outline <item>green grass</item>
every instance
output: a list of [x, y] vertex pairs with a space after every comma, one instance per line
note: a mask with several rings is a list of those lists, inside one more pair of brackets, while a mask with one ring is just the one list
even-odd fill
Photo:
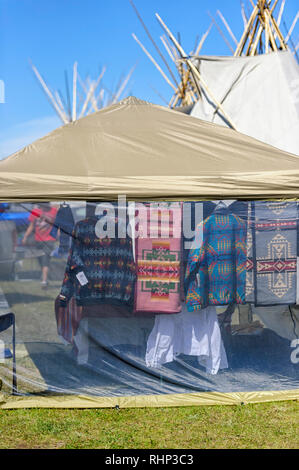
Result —
[[0, 410], [0, 448], [68, 448], [139, 449], [180, 449], [219, 448], [299, 448], [299, 406], [297, 402], [280, 402], [242, 406], [226, 406], [132, 409], [114, 409], [60, 410], [56, 409]]

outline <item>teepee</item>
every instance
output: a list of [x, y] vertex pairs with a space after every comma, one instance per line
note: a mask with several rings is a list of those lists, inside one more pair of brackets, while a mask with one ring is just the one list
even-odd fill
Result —
[[[278, 14], [274, 15], [275, 9], [278, 5], [278, 0], [258, 0], [252, 11], [246, 23], [243, 34], [235, 49], [233, 56], [221, 57], [205, 56], [193, 58], [193, 63], [200, 72], [202, 79], [208, 83], [218, 101], [222, 103], [238, 131], [258, 139], [283, 150], [299, 155], [299, 70], [294, 43], [289, 40], [299, 17], [299, 11], [285, 37], [280, 30], [285, 1], [281, 2]], [[191, 115], [195, 117], [226, 126], [231, 126], [219, 108], [212, 102], [205, 92], [191, 110]]]
[[[197, 65], [200, 58], [199, 54], [212, 26], [215, 26], [229, 48], [231, 55], [237, 57], [262, 55], [273, 52], [288, 51], [299, 61], [297, 54], [299, 47], [299, 41], [295, 44], [292, 38], [299, 16], [299, 10], [288, 30], [283, 17], [284, 8], [286, 0], [256, 0], [256, 4], [251, 0], [252, 13], [246, 12], [245, 6], [241, 2], [241, 12], [244, 24], [244, 31], [239, 42], [224, 15], [217, 9], [217, 14], [230, 37], [222, 30], [215, 18], [209, 13], [212, 21], [209, 28], [203, 35], [200, 40], [196, 40], [194, 48], [188, 53], [181, 43], [180, 37], [176, 37], [158, 14], [155, 15], [165, 33], [160, 38], [166, 52], [166, 57], [162, 52], [150, 34], [132, 0], [130, 1], [147, 34], [163, 62], [164, 67], [154, 58], [137, 37], [133, 34], [134, 38], [161, 74], [172, 90], [172, 95], [170, 101], [164, 100], [171, 108], [182, 108], [188, 111], [192, 108], [194, 104], [201, 100], [203, 94], [207, 94], [217, 109], [221, 111], [231, 128], [237, 128], [236, 124], [225, 108], [224, 104], [220, 102], [215, 95], [212, 84], [205, 81]], [[286, 30], [284, 36], [281, 28], [282, 24]]]
[[[159, 37], [163, 46], [162, 51], [161, 49], [150, 33], [134, 3], [133, 0], [129, 0], [138, 18], [155, 50], [159, 57], [161, 65], [158, 62], [133, 32], [132, 37], [138, 44], [172, 90], [172, 98], [168, 100], [161, 96], [159, 92], [156, 92], [171, 109], [180, 106], [189, 106], [194, 104], [200, 97], [201, 93], [196, 76], [197, 72], [191, 69], [183, 59], [186, 57], [197, 56], [200, 52], [208, 36], [213, 25], [211, 24], [201, 37], [196, 36], [192, 51], [187, 54], [183, 50], [181, 44], [180, 33], [177, 39], [172, 35], [164, 23], [163, 26], [164, 33]], [[157, 18], [161, 25], [161, 18], [156, 14]]]
[[53, 91], [47, 84], [35, 65], [32, 64], [32, 69], [51, 105], [63, 124], [75, 121], [94, 112], [98, 111], [104, 107], [114, 104], [124, 97], [124, 93], [133, 73], [135, 67], [132, 68], [126, 76], [119, 81], [115, 91], [112, 91], [103, 85], [103, 77], [107, 68], [104, 66], [96, 79], [92, 79], [88, 77], [83, 81], [78, 72], [78, 65], [76, 61], [73, 66], [72, 89], [71, 91], [66, 70], [65, 73], [65, 81], [66, 97], [58, 90]]
[[[246, 57], [217, 57], [205, 56], [198, 59], [197, 65], [204, 80], [208, 83], [217, 99], [221, 103], [233, 121], [238, 131], [267, 143], [280, 149], [299, 155], [299, 66], [290, 50], [286, 50]], [[203, 92], [202, 97], [194, 106], [191, 111], [191, 116], [222, 125], [231, 127], [225, 117], [210, 99], [208, 95]]]
[[[165, 73], [161, 68], [174, 93], [169, 103], [170, 107], [182, 110], [198, 118], [226, 126], [286, 151], [299, 155], [299, 67], [296, 57], [296, 49], [291, 37], [299, 17], [299, 12], [295, 17], [285, 37], [280, 30], [286, 0], [282, 0], [278, 12], [279, 0], [257, 0], [255, 5], [252, 0], [252, 13], [246, 14], [242, 4], [242, 14], [244, 21], [244, 32], [240, 40], [237, 40], [222, 12], [217, 12], [235, 44], [235, 51], [230, 43], [232, 55], [221, 57], [199, 55], [200, 47], [193, 53], [187, 53], [180, 42], [157, 13], [156, 17], [164, 32], [163, 43], [167, 45], [179, 76], [175, 85]], [[211, 15], [212, 21], [225, 39], [224, 33]], [[204, 42], [205, 34], [200, 42]]]

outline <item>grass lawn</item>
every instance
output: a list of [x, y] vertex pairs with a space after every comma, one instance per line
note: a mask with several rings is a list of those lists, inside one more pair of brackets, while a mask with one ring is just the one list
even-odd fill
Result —
[[66, 448], [141, 449], [155, 449], [246, 448], [273, 448], [293, 449], [299, 447], [299, 402], [279, 402], [241, 406], [226, 406], [132, 409], [108, 409], [64, 410], [42, 409], [20, 410], [0, 410], [0, 448], [57, 448], [62, 449]]

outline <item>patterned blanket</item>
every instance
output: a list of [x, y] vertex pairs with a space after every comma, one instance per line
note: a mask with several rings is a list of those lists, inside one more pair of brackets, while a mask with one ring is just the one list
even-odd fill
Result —
[[[136, 241], [136, 254], [137, 276], [135, 295], [135, 312], [172, 313], [177, 313], [181, 311], [180, 298], [181, 254], [181, 231], [182, 205], [177, 203], [160, 207], [160, 209], [154, 209], [147, 206], [146, 210], [139, 211], [138, 218], [138, 225], [143, 227], [142, 233], [139, 229], [139, 235]], [[138, 211], [138, 204], [136, 208]]]
[[296, 281], [297, 259], [297, 202], [267, 202], [259, 201], [251, 203], [250, 214], [249, 213], [250, 222], [248, 230], [246, 294], [246, 300], [260, 306], [267, 305], [292, 304], [296, 302]]

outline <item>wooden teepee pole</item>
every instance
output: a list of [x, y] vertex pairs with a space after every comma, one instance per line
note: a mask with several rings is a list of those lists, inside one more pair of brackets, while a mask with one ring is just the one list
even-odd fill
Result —
[[227, 45], [228, 47], [231, 51], [233, 53], [234, 51], [230, 43], [225, 36], [225, 35], [212, 15], [211, 15], [209, 11], [208, 13], [213, 23], [216, 27], [219, 33], [220, 34]]
[[225, 118], [233, 129], [237, 130], [236, 126], [228, 115], [223, 108], [221, 104], [215, 97], [202, 77], [198, 70], [194, 65], [187, 57], [188, 57], [186, 53], [163, 21], [156, 12], [156, 17], [163, 28], [167, 33], [169, 37], [175, 45], [180, 53], [182, 57], [186, 62], [190, 69], [192, 71], [199, 81], [216, 106], [222, 113]]
[[254, 56], [258, 45], [258, 43], [261, 37], [263, 30], [263, 26], [264, 25], [260, 24], [257, 35], [256, 36], [255, 40], [250, 51], [250, 56]]
[[54, 109], [64, 124], [67, 124], [69, 121], [65, 112], [61, 110], [55, 99], [53, 95], [46, 84], [44, 80], [39, 73], [36, 67], [32, 64], [31, 65], [33, 70], [41, 85], [49, 99]]
[[179, 86], [175, 76], [174, 75], [164, 56], [161, 52], [158, 46], [151, 35], [142, 18], [133, 1], [134, 0], [129, 0], [130, 3], [132, 7], [136, 14], [136, 15], [144, 29], [146, 33], [156, 50], [166, 67], [172, 79], [176, 86]]
[[77, 99], [77, 62], [75, 62], [73, 68], [73, 94], [72, 113], [72, 121], [76, 121], [76, 117]]
[[268, 18], [265, 11], [264, 12], [264, 21], [265, 39], [265, 52], [266, 54], [269, 53], [269, 40], [270, 42], [269, 33], [269, 29]]
[[197, 56], [202, 48], [205, 41], [210, 32], [211, 29], [213, 25], [212, 21], [208, 29], [203, 35], [199, 43], [194, 55]]
[[275, 30], [278, 36], [280, 43], [281, 47], [283, 50], [287, 50], [287, 46], [279, 28], [274, 17], [272, 16], [271, 15], [271, 20], [273, 24]]
[[258, 16], [255, 21], [255, 22], [252, 33], [251, 32], [250, 38], [249, 40], [247, 49], [245, 54], [247, 57], [250, 53], [250, 50], [252, 46], [253, 42], [254, 39], [256, 34], [257, 28], [259, 24], [259, 21]]
[[270, 21], [271, 21], [270, 14], [268, 10], [265, 10], [265, 18], [267, 23], [268, 33], [270, 43], [273, 50], [273, 51], [277, 51], [278, 49], [275, 40], [272, 30], [271, 24]]
[[241, 55], [248, 38], [249, 34], [255, 19], [257, 17], [259, 9], [256, 5], [249, 19], [246, 27], [240, 40], [236, 50], [234, 54], [235, 57]]
[[160, 36], [160, 39], [164, 46], [169, 56], [174, 63], [175, 63], [175, 59], [173, 54], [163, 36]]
[[217, 13], [219, 17], [220, 17], [228, 32], [236, 45], [237, 47], [238, 43], [238, 42], [230, 27], [220, 10], [217, 10]]
[[277, 19], [277, 25], [279, 28], [281, 21], [285, 5], [285, 0], [282, 0], [281, 6], [279, 12]]
[[132, 67], [128, 74], [125, 78], [124, 80], [117, 91], [112, 104], [116, 103], [122, 94], [130, 79], [134, 71], [136, 66]]
[[143, 51], [155, 66], [157, 69], [161, 74], [165, 80], [171, 87], [176, 93], [176, 88], [164, 72], [155, 60], [147, 50], [145, 47], [137, 37], [134, 33], [132, 35], [133, 39], [137, 42]]
[[[254, 5], [253, 0], [249, 0], [253, 6], [253, 10], [245, 28], [243, 34], [234, 54], [234, 56], [241, 56], [246, 45], [245, 55], [254, 56], [257, 52], [258, 43], [260, 47], [266, 53], [280, 49], [285, 50], [287, 49], [287, 40], [290, 34], [287, 35], [285, 40], [279, 28], [281, 17], [285, 2], [285, 0], [282, 1], [278, 17], [278, 23], [275, 19], [273, 14], [279, 0], [256, 0], [256, 5]], [[289, 32], [291, 33], [299, 17], [299, 11], [298, 14], [298, 18], [295, 17]]]
[[294, 28], [295, 28], [295, 26], [299, 18], [299, 11], [298, 11], [289, 30], [285, 39], [285, 43], [287, 44], [290, 38]]

